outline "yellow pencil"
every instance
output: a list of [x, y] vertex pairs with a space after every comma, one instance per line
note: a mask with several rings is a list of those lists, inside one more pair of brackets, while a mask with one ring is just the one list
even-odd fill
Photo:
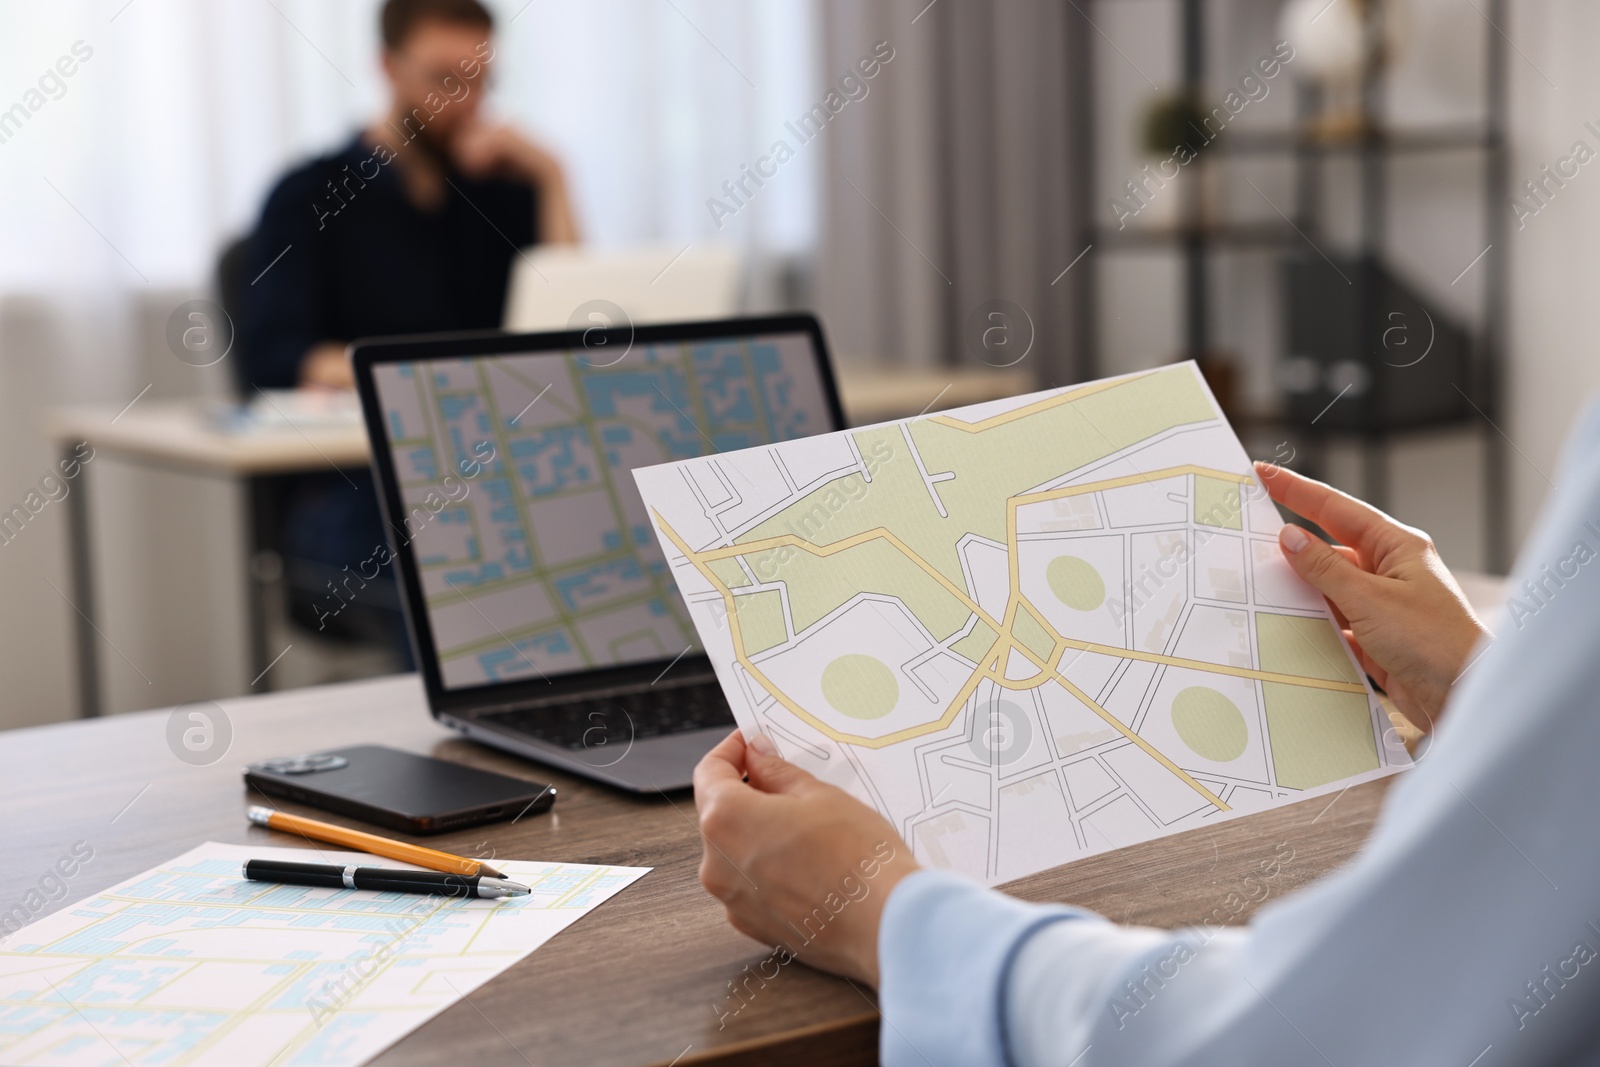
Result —
[[314, 840], [344, 846], [439, 871], [469, 876], [481, 875], [503, 879], [504, 874], [486, 863], [324, 822], [259, 806], [250, 806], [246, 817], [253, 823], [286, 832], [295, 833]]

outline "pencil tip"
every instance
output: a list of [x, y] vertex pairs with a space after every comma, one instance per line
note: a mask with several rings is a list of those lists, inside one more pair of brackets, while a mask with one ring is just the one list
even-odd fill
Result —
[[505, 874], [501, 871], [485, 863], [479, 862], [478, 875], [483, 876], [497, 878], [504, 878]]

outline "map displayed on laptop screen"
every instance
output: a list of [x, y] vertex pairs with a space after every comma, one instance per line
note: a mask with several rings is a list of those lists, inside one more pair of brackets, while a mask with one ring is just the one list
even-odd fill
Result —
[[[910, 842], [919, 860], [995, 883], [1084, 856], [1342, 787], [1409, 764], [1406, 753], [1318, 595], [1287, 567], [1276, 540], [1282, 522], [1195, 366], [1188, 364], [891, 423], [639, 470], [634, 473], [740, 728], [768, 735], [784, 756], [878, 808]], [[760, 486], [760, 492], [718, 499], [719, 486]]]
[[832, 423], [809, 334], [797, 333], [634, 346], [619, 357], [593, 350], [514, 354], [380, 364], [374, 374], [406, 515], [393, 517], [393, 534], [414, 552], [445, 688], [451, 689], [549, 676], [581, 669], [672, 659], [698, 643], [629, 472], [632, 468], [806, 436], [830, 430]]

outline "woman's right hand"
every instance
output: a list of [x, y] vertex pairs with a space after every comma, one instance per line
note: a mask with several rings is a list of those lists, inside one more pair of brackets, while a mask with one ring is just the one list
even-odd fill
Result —
[[1425, 533], [1400, 523], [1367, 504], [1322, 483], [1268, 463], [1257, 463], [1255, 468], [1273, 500], [1325, 530], [1342, 544], [1332, 546], [1297, 525], [1285, 525], [1278, 538], [1285, 557], [1296, 573], [1327, 598], [1361, 664], [1415, 726], [1426, 733], [1435, 727], [1452, 685], [1466, 667], [1479, 640], [1491, 635], [1478, 619]]

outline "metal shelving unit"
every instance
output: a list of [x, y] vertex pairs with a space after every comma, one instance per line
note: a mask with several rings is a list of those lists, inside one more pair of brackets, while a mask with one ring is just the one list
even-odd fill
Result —
[[[1360, 133], [1336, 140], [1319, 139], [1310, 132], [1318, 94], [1314, 88], [1298, 88], [1296, 129], [1230, 132], [1203, 150], [1204, 166], [1219, 166], [1231, 158], [1282, 158], [1295, 166], [1295, 197], [1285, 220], [1204, 226], [1192, 216], [1171, 229], [1119, 230], [1095, 222], [1104, 215], [1094, 176], [1096, 116], [1095, 30], [1070, 34], [1067, 46], [1079, 111], [1074, 117], [1077, 216], [1082, 222], [1081, 244], [1092, 247], [1076, 277], [1078, 315], [1076, 340], [1085, 378], [1100, 374], [1097, 310], [1099, 257], [1127, 250], [1171, 249], [1181, 258], [1183, 281], [1183, 350], [1179, 358], [1199, 358], [1212, 351], [1210, 260], [1219, 249], [1295, 250], [1322, 244], [1323, 162], [1334, 157], [1349, 157], [1357, 164], [1360, 238], [1354, 254], [1381, 263], [1389, 208], [1387, 162], [1398, 157], [1463, 151], [1480, 154], [1483, 171], [1483, 220], [1488, 250], [1479, 266], [1484, 296], [1479, 320], [1473, 325], [1461, 416], [1447, 425], [1478, 424], [1484, 434], [1485, 552], [1490, 570], [1504, 571], [1510, 562], [1507, 509], [1495, 503], [1507, 500], [1506, 443], [1499, 431], [1505, 346], [1507, 236], [1506, 55], [1505, 39], [1491, 28], [1504, 23], [1506, 0], [1486, 0], [1484, 122], [1420, 129], [1382, 130], [1385, 74], [1371, 63], [1363, 73]], [[1302, 435], [1323, 454], [1333, 437], [1355, 438], [1363, 449], [1363, 494], [1382, 508], [1388, 495], [1387, 446], [1398, 433], [1442, 425], [1436, 420], [1410, 427], [1365, 425], [1355, 430], [1325, 430], [1281, 416], [1246, 418], [1247, 426], [1267, 426]], [[1173, 0], [1180, 20], [1180, 66], [1183, 91], [1204, 100], [1206, 72], [1205, 0]], [[1356, 297], [1362, 324], [1377, 315], [1375, 286], [1362, 284]], [[1367, 6], [1366, 32], [1371, 43], [1382, 39], [1382, 0]], [[1096, 9], [1114, 0], [1079, 0], [1085, 22], [1092, 26]]]

